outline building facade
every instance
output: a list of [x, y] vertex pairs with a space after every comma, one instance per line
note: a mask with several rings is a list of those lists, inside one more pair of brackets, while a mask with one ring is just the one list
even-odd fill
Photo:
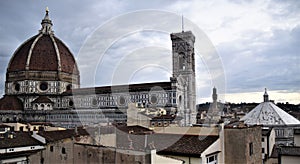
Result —
[[173, 75], [168, 82], [162, 82], [98, 87], [84, 88], [80, 88], [80, 73], [75, 59], [72, 53], [64, 43], [54, 35], [52, 28], [52, 22], [49, 16], [49, 11], [47, 10], [44, 18], [41, 23], [42, 27], [39, 33], [26, 41], [16, 50], [11, 59], [7, 68], [5, 87], [5, 94], [0, 101], [0, 108], [1, 122], [50, 122], [56, 125], [66, 127], [72, 127], [81, 125], [117, 122], [125, 123], [127, 118], [126, 112], [129, 103], [135, 103], [139, 105], [155, 108], [165, 108], [169, 114], [173, 114], [181, 117], [180, 126], [189, 126], [195, 122], [195, 117], [196, 109], [195, 104], [196, 100], [195, 79], [195, 68], [194, 47], [195, 37], [190, 31], [171, 34], [173, 62]]

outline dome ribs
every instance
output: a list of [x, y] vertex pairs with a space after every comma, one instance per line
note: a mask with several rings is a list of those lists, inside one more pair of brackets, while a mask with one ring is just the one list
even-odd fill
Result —
[[27, 58], [28, 56], [29, 50], [36, 37], [36, 36], [31, 38], [26, 42], [22, 44], [15, 52], [12, 58], [11, 59], [10, 63], [7, 70], [10, 72], [21, 71], [25, 69], [26, 65]]
[[29, 70], [46, 71], [56, 71], [58, 67], [57, 55], [56, 54], [54, 46], [49, 35], [43, 35], [37, 42], [33, 49], [30, 60], [29, 66]]
[[60, 53], [61, 67], [61, 71], [63, 72], [75, 74], [79, 74], [79, 72], [74, 58], [71, 52], [70, 51], [58, 38], [54, 37]]

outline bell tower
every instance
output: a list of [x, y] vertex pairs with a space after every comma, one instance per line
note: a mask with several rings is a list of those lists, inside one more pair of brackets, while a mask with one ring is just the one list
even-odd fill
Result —
[[181, 95], [179, 91], [178, 98], [178, 102], [179, 106], [178, 112], [183, 116], [185, 121], [183, 125], [187, 126], [196, 122], [194, 116], [196, 112], [196, 98], [195, 75], [195, 64], [194, 49], [195, 37], [191, 31], [184, 31], [177, 33], [171, 33], [172, 46], [172, 50], [173, 72], [173, 76], [178, 82], [179, 88], [181, 88]]

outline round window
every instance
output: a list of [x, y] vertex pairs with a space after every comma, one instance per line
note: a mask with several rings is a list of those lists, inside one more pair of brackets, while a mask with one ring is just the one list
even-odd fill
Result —
[[96, 106], [98, 103], [96, 98], [93, 98], [92, 103], [92, 105]]
[[155, 95], [151, 95], [150, 101], [152, 104], [156, 104], [157, 102], [157, 96]]
[[69, 102], [69, 106], [73, 106], [74, 104], [74, 103], [71, 99]]
[[44, 82], [40, 83], [40, 87], [39, 85], [40, 90], [45, 91], [48, 89], [48, 83], [47, 82]]
[[15, 83], [14, 86], [15, 91], [20, 91], [20, 84], [19, 83]]
[[119, 99], [119, 103], [120, 105], [124, 105], [125, 103], [125, 99], [122, 95]]

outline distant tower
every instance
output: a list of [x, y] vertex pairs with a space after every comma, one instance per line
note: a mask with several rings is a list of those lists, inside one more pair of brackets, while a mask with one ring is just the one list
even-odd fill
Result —
[[269, 97], [268, 96], [267, 89], [265, 87], [265, 92], [263, 96], [264, 98], [264, 102], [269, 102]]
[[216, 103], [217, 101], [217, 90], [214, 86], [213, 91], [212, 97], [213, 99], [213, 103]]
[[220, 111], [217, 100], [217, 90], [214, 86], [212, 96], [213, 101], [212, 104], [211, 103], [207, 116], [208, 114], [208, 118], [210, 119], [209, 123], [213, 123], [213, 124], [218, 122], [220, 119], [221, 114]]
[[195, 68], [194, 47], [195, 37], [191, 31], [187, 31], [185, 32], [183, 31], [179, 33], [172, 33], [171, 36], [172, 44], [173, 74], [173, 78], [177, 80], [178, 84], [181, 89], [182, 93], [178, 93], [177, 97], [179, 106], [177, 111], [184, 117], [186, 126], [195, 123], [196, 118], [192, 115], [196, 113], [196, 101], [195, 72]]

